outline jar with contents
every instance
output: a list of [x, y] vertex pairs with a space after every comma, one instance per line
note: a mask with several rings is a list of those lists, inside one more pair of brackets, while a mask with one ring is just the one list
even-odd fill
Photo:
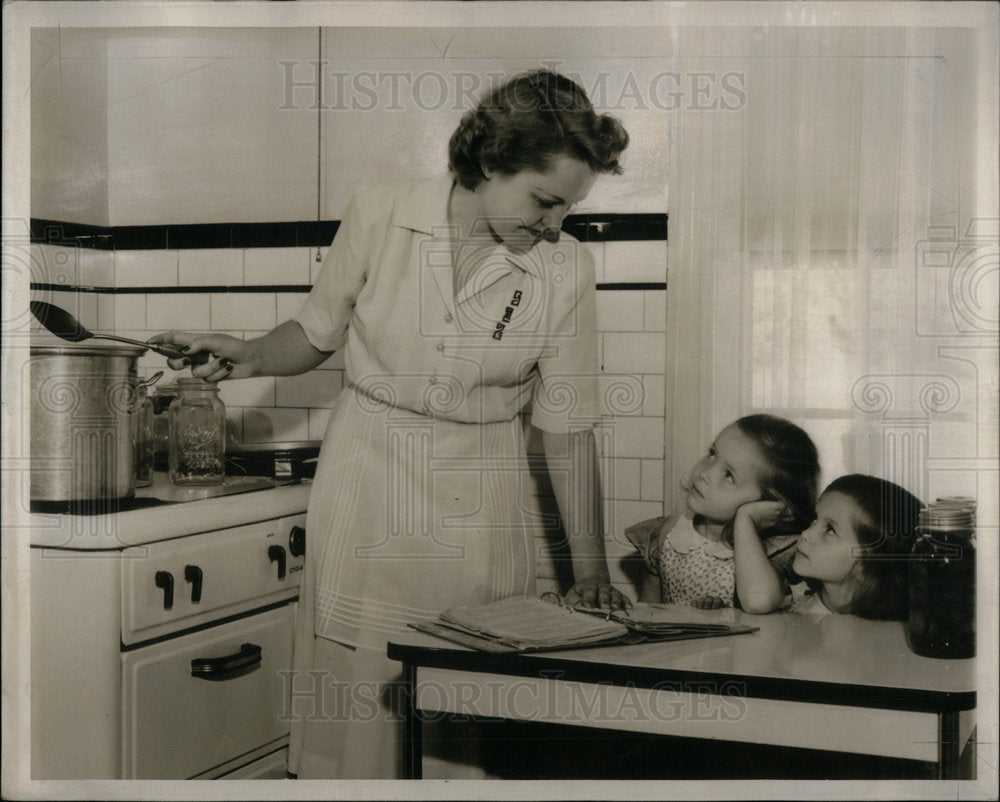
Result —
[[140, 383], [135, 388], [131, 413], [132, 417], [132, 433], [134, 456], [135, 483], [136, 487], [147, 487], [151, 485], [153, 480], [153, 404], [148, 392], [148, 384]]
[[975, 507], [971, 500], [940, 499], [920, 512], [917, 539], [912, 550], [910, 566], [908, 631], [911, 648], [915, 653], [930, 657], [958, 659], [974, 657], [976, 636], [975, 615], [976, 598]]
[[215, 485], [223, 483], [225, 475], [226, 418], [224, 403], [218, 398], [218, 385], [195, 378], [184, 378], [177, 381], [177, 396], [170, 405], [168, 413], [169, 441], [169, 475], [171, 483], [178, 485]]
[[157, 385], [151, 397], [153, 412], [152, 434], [154, 471], [169, 471], [169, 407], [177, 395], [177, 387], [175, 383], [165, 385]]

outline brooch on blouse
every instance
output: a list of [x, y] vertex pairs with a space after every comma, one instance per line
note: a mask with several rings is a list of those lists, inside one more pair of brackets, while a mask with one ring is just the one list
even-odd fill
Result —
[[510, 302], [506, 307], [501, 321], [497, 322], [495, 329], [492, 335], [493, 339], [498, 340], [502, 340], [503, 332], [512, 317], [515, 307], [519, 306], [522, 296], [522, 290], [515, 290], [512, 298]]

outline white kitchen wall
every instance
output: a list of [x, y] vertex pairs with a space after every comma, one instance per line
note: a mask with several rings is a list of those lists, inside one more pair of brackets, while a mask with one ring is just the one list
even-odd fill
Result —
[[109, 123], [107, 85], [106, 35], [98, 31], [75, 30], [71, 33], [58, 29], [35, 29], [32, 36], [31, 130], [32, 216], [108, 226], [108, 133]]

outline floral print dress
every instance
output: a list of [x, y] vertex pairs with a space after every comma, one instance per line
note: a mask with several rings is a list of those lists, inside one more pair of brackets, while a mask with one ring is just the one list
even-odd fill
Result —
[[[639, 550], [647, 571], [659, 577], [660, 601], [664, 603], [688, 603], [709, 596], [721, 598], [726, 606], [736, 606], [734, 551], [728, 544], [706, 538], [695, 529], [693, 519], [685, 515], [674, 519], [661, 517], [647, 520], [628, 528], [625, 533], [630, 542]], [[774, 557], [792, 546], [798, 540], [794, 535], [764, 539], [765, 549], [769, 557]]]

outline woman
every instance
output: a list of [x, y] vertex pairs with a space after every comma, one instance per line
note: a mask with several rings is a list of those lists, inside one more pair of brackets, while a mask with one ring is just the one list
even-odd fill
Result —
[[616, 119], [595, 113], [583, 89], [565, 77], [542, 69], [515, 77], [466, 114], [450, 140], [448, 176], [379, 186], [360, 192], [350, 203], [316, 284], [297, 316], [260, 338], [244, 342], [224, 335], [163, 334], [158, 339], [215, 355], [192, 373], [210, 380], [302, 373], [343, 347], [348, 384], [330, 416], [308, 509], [309, 550], [296, 636], [291, 769], [301, 777], [399, 777], [399, 717], [388, 698], [400, 671], [386, 656], [386, 641], [406, 632], [406, 623], [436, 617], [442, 609], [534, 592], [534, 533], [537, 527], [520, 412], [532, 401], [532, 424], [541, 431], [555, 494], [570, 544], [574, 574], [573, 598], [604, 607], [624, 607], [629, 601], [608, 582], [593, 426], [598, 417], [593, 259], [572, 237], [559, 240], [559, 226], [571, 207], [586, 196], [599, 173], [621, 173], [618, 158], [629, 138]]

